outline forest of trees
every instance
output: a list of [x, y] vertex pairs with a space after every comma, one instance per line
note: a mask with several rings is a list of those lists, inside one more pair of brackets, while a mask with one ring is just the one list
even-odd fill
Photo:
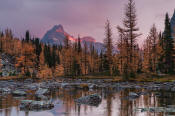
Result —
[[[139, 29], [137, 25], [137, 18], [135, 4], [134, 0], [128, 0], [128, 4], [126, 5], [123, 22], [123, 26], [117, 26], [116, 31], [118, 31], [118, 38], [116, 39], [112, 38], [112, 31], [110, 22], [108, 19], [105, 25], [105, 35], [104, 44], [105, 50], [103, 50], [99, 53], [95, 48], [94, 44], [87, 48], [87, 44], [82, 45], [80, 37], [78, 37], [78, 42], [72, 43], [66, 35], [64, 45], [53, 45], [45, 44], [41, 43], [39, 38], [33, 38], [27, 30], [24, 39], [15, 38], [10, 30], [0, 31], [0, 52], [10, 55], [15, 57], [15, 66], [19, 73], [18, 75], [30, 77], [38, 77], [42, 78], [63, 76], [72, 77], [89, 75], [98, 76], [96, 75], [115, 76], [121, 76], [126, 79], [133, 78], [142, 73], [159, 74], [173, 74], [175, 69], [174, 64], [175, 59], [174, 56], [174, 43], [173, 38], [171, 34], [171, 27], [168, 12], [165, 16], [165, 27], [163, 32], [159, 32], [154, 24], [150, 30], [149, 34], [145, 40], [144, 44], [140, 48], [137, 41], [140, 37]], [[118, 52], [113, 52], [116, 47]], [[117, 39], [117, 43], [113, 42]]]

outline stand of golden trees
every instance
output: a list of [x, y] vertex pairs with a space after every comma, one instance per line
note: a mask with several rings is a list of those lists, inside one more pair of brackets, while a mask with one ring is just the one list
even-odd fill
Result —
[[155, 25], [153, 25], [143, 45], [140, 49], [137, 41], [141, 34], [138, 32], [136, 12], [135, 3], [133, 0], [127, 0], [129, 1], [125, 9], [125, 16], [123, 20], [123, 26], [117, 26], [118, 35], [117, 44], [113, 44], [112, 32], [111, 25], [108, 19], [106, 23], [105, 30], [104, 49], [102, 49], [100, 54], [96, 49], [92, 42], [89, 47], [86, 42], [82, 43], [80, 37], [78, 37], [78, 41], [71, 43], [68, 36], [65, 38], [64, 45], [49, 45], [41, 43], [38, 38], [32, 38], [28, 30], [26, 33], [25, 38], [21, 40], [17, 38], [14, 38], [11, 31], [7, 30], [4, 32], [0, 32], [0, 53], [4, 53], [9, 55], [15, 57], [15, 67], [18, 73], [17, 74], [21, 76], [34, 77], [44, 78], [62, 76], [67, 76], [72, 77], [76, 76], [93, 75], [104, 75], [113, 76], [120, 75], [127, 79], [134, 77], [139, 73], [152, 73], [156, 74], [165, 73], [170, 74], [174, 73], [174, 43], [173, 39], [171, 35], [171, 29], [170, 20], [168, 14], [166, 14], [165, 23], [165, 28], [163, 33], [158, 33]]

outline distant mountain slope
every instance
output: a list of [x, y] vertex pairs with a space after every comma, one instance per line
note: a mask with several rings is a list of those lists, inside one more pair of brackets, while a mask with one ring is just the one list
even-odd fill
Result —
[[[69, 38], [69, 40], [73, 41], [71, 42], [76, 42], [77, 40], [77, 38], [75, 38], [66, 32], [65, 33], [64, 29], [62, 25], [55, 25], [53, 28], [46, 32], [46, 33], [42, 39], [41, 38], [41, 42], [52, 45], [64, 45], [64, 40], [67, 35]], [[95, 39], [89, 36], [87, 36], [82, 38], [81, 39], [81, 44], [83, 48], [84, 45], [86, 41], [86, 43], [88, 48], [90, 48], [91, 45], [94, 45], [95, 50], [97, 50], [99, 54], [103, 49], [104, 51], [104, 47], [103, 43], [98, 42], [97, 43]]]
[[87, 48], [89, 48], [93, 45], [96, 51], [99, 53], [102, 51], [104, 51], [104, 44], [99, 42], [95, 42], [97, 41], [93, 38], [89, 36], [88, 36], [81, 38], [81, 42], [82, 46], [84, 46], [86, 42]]

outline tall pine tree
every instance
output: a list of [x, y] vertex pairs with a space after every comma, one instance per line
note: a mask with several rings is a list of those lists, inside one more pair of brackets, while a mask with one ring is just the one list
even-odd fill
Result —
[[113, 61], [112, 54], [113, 49], [112, 38], [112, 30], [111, 29], [109, 20], [107, 20], [105, 29], [107, 30], [105, 32], [106, 36], [104, 40], [104, 44], [106, 49], [105, 54], [107, 58], [108, 66], [109, 66], [107, 70], [109, 71], [110, 75], [112, 75], [112, 65]]
[[81, 40], [79, 36], [78, 37], [78, 48], [77, 49], [79, 54], [82, 50], [81, 45]]
[[[135, 47], [137, 46], [137, 37], [141, 34], [139, 34], [136, 32], [140, 29], [137, 26], [137, 18], [135, 4], [134, 0], [128, 0], [128, 4], [126, 6], [125, 13], [125, 17], [123, 21], [124, 28], [118, 27], [118, 31], [119, 31], [121, 36], [121, 34], [123, 35], [124, 39], [123, 39], [125, 44], [126, 56], [126, 62], [123, 62], [123, 73], [129, 72], [128, 73], [130, 74], [128, 75], [126, 76], [133, 77], [134, 77], [136, 72], [137, 72], [137, 66], [136, 61], [137, 63], [138, 58], [135, 56], [137, 51], [135, 51]], [[121, 32], [122, 29], [122, 33]]]
[[29, 42], [30, 38], [30, 34], [28, 30], [26, 31], [25, 40], [27, 42]]
[[174, 53], [173, 44], [173, 39], [171, 35], [171, 28], [170, 21], [168, 13], [166, 13], [165, 22], [165, 27], [163, 36], [164, 42], [164, 63], [165, 73], [173, 73], [174, 71], [174, 62], [173, 57]]

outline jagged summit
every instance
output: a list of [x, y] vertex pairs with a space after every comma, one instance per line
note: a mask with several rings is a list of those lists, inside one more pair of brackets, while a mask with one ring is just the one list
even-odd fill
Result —
[[51, 45], [56, 44], [57, 45], [62, 44], [66, 35], [64, 29], [62, 25], [56, 25], [48, 31], [46, 33], [43, 37], [41, 41], [44, 43], [51, 44]]
[[55, 25], [53, 28], [54, 31], [59, 32], [64, 32], [64, 29], [62, 25], [60, 23], [59, 25]]

